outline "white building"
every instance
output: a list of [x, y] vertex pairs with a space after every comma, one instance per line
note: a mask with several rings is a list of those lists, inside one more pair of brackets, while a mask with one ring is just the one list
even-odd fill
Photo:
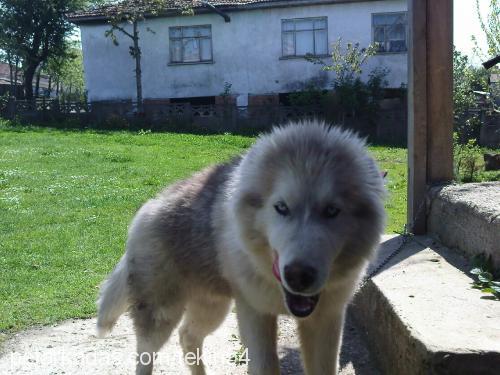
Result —
[[[326, 88], [331, 87], [332, 72], [321, 71], [321, 67], [305, 60], [304, 55], [310, 53], [328, 60], [332, 44], [340, 37], [346, 42], [359, 42], [362, 47], [378, 41], [381, 51], [369, 60], [364, 69], [364, 79], [374, 67], [387, 67], [390, 71], [388, 77], [389, 87], [400, 87], [407, 82], [407, 5], [405, 0], [208, 0], [217, 10], [199, 1], [171, 0], [171, 8], [155, 17], [151, 17], [140, 23], [140, 44], [142, 49], [143, 93], [145, 99], [170, 99], [174, 102], [184, 98], [208, 104], [220, 97], [226, 83], [231, 84], [231, 93], [237, 96], [238, 105], [243, 105], [267, 101], [276, 102], [279, 95], [302, 89], [305, 83], [312, 80]], [[97, 10], [72, 15], [71, 20], [80, 26], [84, 58], [85, 81], [90, 101], [97, 101], [136, 98], [135, 60], [129, 54], [130, 40], [117, 32], [119, 45], [115, 46], [105, 33], [110, 27], [103, 12]], [[176, 6], [183, 3], [191, 5], [196, 13], [192, 16], [182, 16]]]

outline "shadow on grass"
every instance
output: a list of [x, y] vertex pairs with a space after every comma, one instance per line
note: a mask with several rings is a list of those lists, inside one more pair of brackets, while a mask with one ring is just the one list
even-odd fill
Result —
[[[251, 127], [228, 130], [219, 130], [197, 125], [179, 125], [167, 123], [161, 124], [153, 124], [141, 122], [132, 123], [127, 126], [117, 126], [101, 123], [82, 124], [81, 122], [72, 120], [60, 121], [36, 122], [27, 123], [2, 119], [0, 117], [0, 129], [7, 129], [13, 132], [43, 132], [47, 130], [58, 130], [68, 132], [91, 132], [99, 134], [110, 135], [118, 133], [127, 132], [132, 134], [165, 133], [169, 133], [193, 135], [223, 135], [227, 134], [246, 137], [255, 137], [269, 132], [276, 123], [267, 127], [253, 128]], [[386, 142], [374, 141], [367, 137], [368, 146], [393, 147], [399, 147], [406, 148], [406, 144], [391, 142]]]

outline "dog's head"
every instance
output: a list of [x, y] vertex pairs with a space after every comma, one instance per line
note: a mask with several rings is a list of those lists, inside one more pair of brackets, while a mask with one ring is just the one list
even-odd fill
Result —
[[350, 132], [312, 122], [308, 122], [275, 129], [270, 135], [262, 136], [243, 158], [236, 173], [235, 204], [236, 217], [243, 240], [262, 273], [272, 277], [282, 284], [287, 307], [296, 317], [306, 317], [312, 313], [322, 292], [334, 278], [332, 270], [336, 262], [344, 256], [358, 257], [360, 262], [366, 262], [379, 239], [384, 223], [383, 197], [384, 189], [382, 178], [373, 160], [366, 151], [364, 141]]

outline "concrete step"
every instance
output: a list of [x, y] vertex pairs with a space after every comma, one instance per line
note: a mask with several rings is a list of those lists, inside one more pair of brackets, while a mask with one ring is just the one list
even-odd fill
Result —
[[[358, 292], [350, 310], [365, 332], [370, 349], [385, 374], [411, 375], [430, 374], [500, 374], [500, 302], [489, 299], [478, 290], [471, 288], [471, 279], [467, 273], [469, 267], [465, 258], [434, 241], [429, 237], [415, 237], [405, 244], [401, 252]], [[386, 236], [382, 244], [375, 266], [402, 243], [403, 238], [399, 236]]]
[[442, 243], [451, 248], [457, 248], [470, 257], [477, 254], [491, 255], [496, 267], [500, 268], [500, 182], [490, 182], [486, 183], [479, 183], [455, 185], [450, 185], [431, 189], [428, 222], [428, 231]]

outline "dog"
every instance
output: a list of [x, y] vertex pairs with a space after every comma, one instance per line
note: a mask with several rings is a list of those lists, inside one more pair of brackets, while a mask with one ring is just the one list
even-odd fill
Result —
[[[138, 356], [146, 354], [151, 358], [164, 344], [184, 316], [178, 333], [184, 354], [201, 351], [204, 338], [223, 322], [233, 299], [235, 303], [241, 340], [248, 350], [248, 373], [258, 375], [280, 373], [276, 347], [277, 315], [291, 315], [297, 319], [304, 370], [309, 375], [337, 374], [339, 351], [346, 307], [378, 245], [385, 224], [383, 180], [375, 162], [366, 150], [365, 141], [352, 132], [311, 120], [279, 127], [260, 137], [245, 154], [228, 162], [210, 167], [168, 187], [140, 208], [130, 225], [125, 254], [101, 288], [98, 304], [97, 333], [102, 336], [109, 332], [120, 315], [128, 310], [134, 323]], [[138, 361], [136, 374], [152, 374], [153, 361]], [[190, 366], [191, 374], [206, 374], [201, 361]]]

